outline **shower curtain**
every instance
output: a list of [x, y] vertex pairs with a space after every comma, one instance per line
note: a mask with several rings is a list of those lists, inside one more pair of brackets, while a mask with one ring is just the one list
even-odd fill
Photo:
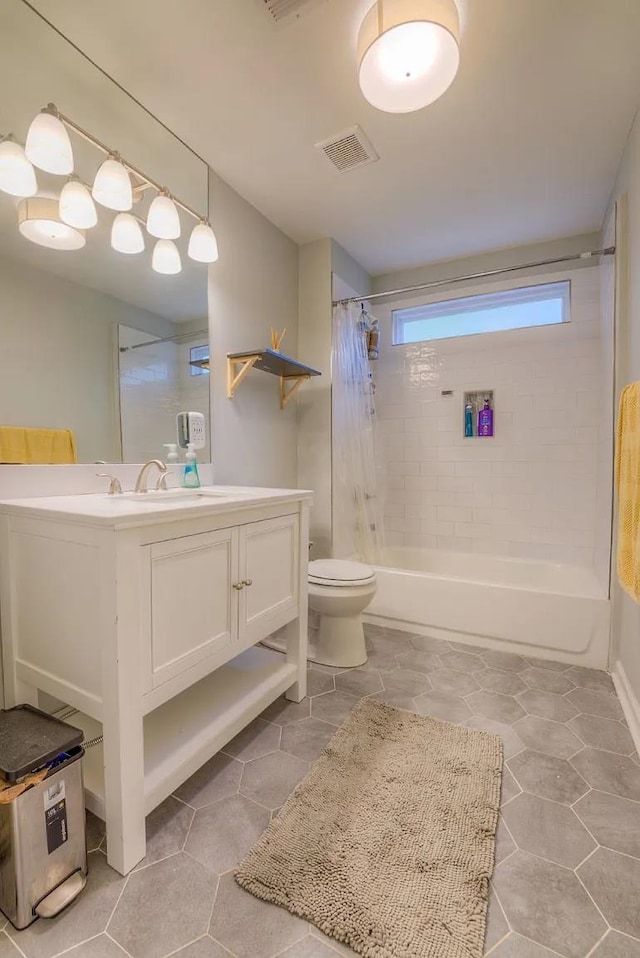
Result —
[[382, 501], [382, 483], [378, 472], [377, 429], [374, 392], [375, 387], [368, 357], [368, 332], [372, 319], [358, 303], [335, 306], [332, 355], [333, 455], [333, 514], [334, 518], [333, 551], [335, 557], [355, 556], [368, 563], [377, 564], [381, 559], [384, 529]]

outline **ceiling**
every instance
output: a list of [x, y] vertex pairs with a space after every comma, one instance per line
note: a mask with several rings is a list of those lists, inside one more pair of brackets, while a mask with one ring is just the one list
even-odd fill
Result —
[[[373, 274], [592, 230], [600, 226], [630, 125], [640, 101], [640, 1], [628, 0], [459, 0], [463, 25], [460, 72], [450, 90], [432, 106], [411, 115], [380, 114], [365, 101], [358, 89], [355, 53], [358, 26], [372, 0], [315, 0], [297, 21], [276, 25], [264, 9], [264, 0], [114, 0], [33, 0], [32, 4], [211, 164], [218, 174], [298, 243], [331, 235]], [[381, 158], [379, 162], [340, 176], [313, 144], [356, 123], [362, 126]]]

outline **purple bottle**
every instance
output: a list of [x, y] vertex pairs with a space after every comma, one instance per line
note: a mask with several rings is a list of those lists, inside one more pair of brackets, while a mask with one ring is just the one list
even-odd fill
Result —
[[490, 404], [489, 398], [485, 397], [483, 408], [478, 412], [478, 426], [477, 433], [478, 437], [492, 437], [494, 434], [494, 429], [493, 420], [494, 414]]

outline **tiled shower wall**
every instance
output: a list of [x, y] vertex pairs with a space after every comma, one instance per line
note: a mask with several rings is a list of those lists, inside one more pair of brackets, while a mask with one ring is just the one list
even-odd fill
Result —
[[[145, 461], [152, 458], [165, 458], [167, 450], [162, 447], [164, 443], [176, 442], [176, 414], [181, 411], [198, 411], [204, 413], [209, 424], [209, 375], [190, 376], [190, 347], [206, 344], [206, 337], [195, 336], [186, 343], [178, 344], [171, 342], [152, 343], [140, 349], [120, 353], [120, 406], [123, 458], [124, 462]], [[148, 342], [148, 334], [120, 326], [120, 344], [131, 345], [135, 342]], [[208, 428], [206, 447], [198, 451], [198, 461], [210, 462], [209, 433]]]
[[[530, 280], [543, 283], [571, 278], [571, 323], [401, 346], [391, 346], [391, 311], [397, 307], [509, 287], [505, 282], [431, 298], [409, 299], [375, 308], [381, 324], [380, 360], [372, 363], [386, 479], [385, 530], [388, 545], [434, 548], [542, 560], [594, 567], [596, 494], [603, 398], [599, 268], [592, 267]], [[494, 390], [495, 438], [463, 438], [463, 391]]]

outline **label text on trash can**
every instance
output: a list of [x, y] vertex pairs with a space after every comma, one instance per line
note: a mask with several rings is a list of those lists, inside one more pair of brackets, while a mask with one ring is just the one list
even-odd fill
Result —
[[65, 780], [61, 780], [44, 791], [44, 797], [45, 823], [48, 852], [50, 854], [67, 841], [68, 837]]

